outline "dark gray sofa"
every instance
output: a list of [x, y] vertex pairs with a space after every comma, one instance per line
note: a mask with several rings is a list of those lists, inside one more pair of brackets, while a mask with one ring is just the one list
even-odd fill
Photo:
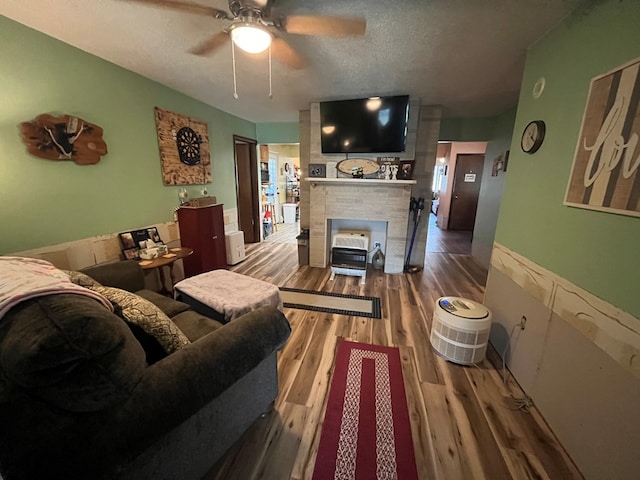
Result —
[[282, 313], [272, 307], [263, 307], [225, 325], [195, 312], [189, 306], [144, 289], [144, 275], [136, 262], [126, 261], [85, 269], [86, 273], [104, 285], [125, 289], [150, 300], [168, 314], [193, 343], [150, 364], [150, 350], [121, 318], [107, 310], [96, 300], [79, 295], [59, 294], [34, 298], [14, 306], [0, 321], [0, 471], [5, 480], [54, 478], [77, 479], [199, 479], [261, 414], [269, 410], [277, 394], [276, 353], [290, 335], [290, 326]]

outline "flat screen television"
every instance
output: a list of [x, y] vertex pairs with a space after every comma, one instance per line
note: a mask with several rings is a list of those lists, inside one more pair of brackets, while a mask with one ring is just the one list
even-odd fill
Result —
[[405, 152], [406, 145], [409, 99], [408, 95], [401, 96], [373, 97], [358, 99], [324, 102], [320, 102], [321, 140], [322, 153], [388, 153]]

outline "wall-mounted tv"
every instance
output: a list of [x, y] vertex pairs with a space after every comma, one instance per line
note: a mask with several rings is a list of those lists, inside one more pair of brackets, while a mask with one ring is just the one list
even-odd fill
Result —
[[324, 102], [320, 102], [321, 140], [322, 153], [387, 153], [404, 152], [406, 145], [409, 99], [408, 95], [400, 96], [375, 97], [347, 100]]

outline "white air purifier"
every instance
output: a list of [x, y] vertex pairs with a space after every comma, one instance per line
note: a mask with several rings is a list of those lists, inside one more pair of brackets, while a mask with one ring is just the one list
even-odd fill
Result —
[[234, 265], [245, 259], [244, 231], [237, 231], [235, 232], [225, 233], [225, 241], [227, 264], [230, 265]]
[[492, 318], [492, 314], [485, 306], [470, 300], [458, 297], [441, 297], [435, 302], [430, 341], [433, 348], [446, 359], [452, 362], [465, 365], [478, 363], [484, 359], [488, 343]]

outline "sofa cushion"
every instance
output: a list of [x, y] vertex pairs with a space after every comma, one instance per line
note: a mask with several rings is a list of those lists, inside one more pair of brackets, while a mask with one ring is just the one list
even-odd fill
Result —
[[64, 410], [76, 412], [99, 411], [126, 400], [142, 377], [145, 366], [144, 352], [123, 321], [94, 299], [72, 294], [57, 294], [34, 298], [23, 302], [11, 309], [0, 322], [0, 373], [6, 380], [2, 389], [18, 387], [30, 395]]
[[104, 264], [96, 265], [81, 269], [81, 272], [86, 274], [93, 278], [103, 285], [117, 287], [131, 292], [135, 292], [145, 288], [145, 282], [143, 270], [135, 260], [124, 260]]
[[172, 319], [175, 323], [189, 339], [192, 343], [193, 342], [202, 337], [223, 326], [223, 324], [217, 321], [202, 315], [192, 310], [188, 310], [177, 315]]
[[189, 340], [175, 324], [158, 308], [150, 302], [139, 296], [130, 292], [112, 287], [96, 286], [91, 289], [103, 295], [108, 299], [121, 308], [123, 317], [127, 321], [133, 323], [139, 326], [148, 334], [154, 337], [167, 353], [172, 353], [182, 348], [190, 343]]
[[152, 290], [144, 289], [135, 293], [152, 303], [165, 313], [168, 317], [172, 318], [179, 313], [189, 310], [190, 306], [187, 304], [170, 298]]
[[91, 277], [81, 272], [75, 271], [65, 270], [61, 270], [68, 275], [71, 282], [75, 284], [86, 288], [90, 288], [94, 286], [98, 286], [102, 285]]

